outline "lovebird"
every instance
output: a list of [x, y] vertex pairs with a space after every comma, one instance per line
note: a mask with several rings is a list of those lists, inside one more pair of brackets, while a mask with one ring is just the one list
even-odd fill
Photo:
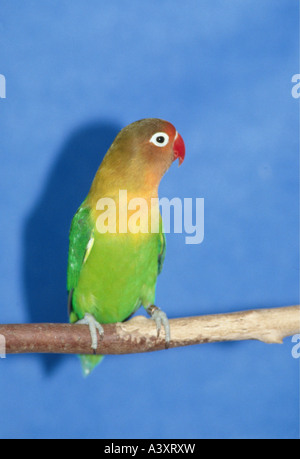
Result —
[[[98, 343], [104, 332], [101, 324], [121, 322], [126, 320], [142, 306], [156, 323], [158, 335], [162, 326], [164, 327], [167, 347], [170, 340], [170, 328], [166, 314], [155, 305], [155, 294], [157, 278], [162, 269], [166, 250], [166, 242], [161, 215], [159, 210], [158, 189], [162, 177], [177, 158], [181, 164], [185, 157], [185, 147], [183, 139], [172, 124], [161, 119], [149, 118], [134, 122], [120, 131], [107, 152], [96, 174], [87, 197], [77, 211], [72, 221], [69, 236], [69, 246], [67, 280], [69, 319], [71, 323], [88, 324], [91, 336], [91, 348], [96, 351]], [[104, 356], [94, 355], [80, 355], [84, 375], [88, 375]]]

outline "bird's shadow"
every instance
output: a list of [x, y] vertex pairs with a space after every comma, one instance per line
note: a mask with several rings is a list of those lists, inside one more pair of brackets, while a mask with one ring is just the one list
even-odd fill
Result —
[[[58, 155], [56, 163], [50, 172], [41, 195], [30, 212], [25, 222], [23, 234], [24, 249], [23, 266], [23, 273], [24, 287], [28, 310], [28, 320], [32, 323], [42, 323], [46, 322], [59, 323], [68, 322], [67, 307], [66, 278], [68, 247], [68, 237], [71, 220], [77, 209], [83, 201], [87, 194], [96, 171], [104, 156], [120, 129], [118, 125], [112, 122], [94, 122], [78, 128], [67, 140]], [[40, 356], [47, 372], [51, 372], [56, 367], [62, 356], [46, 354]]]

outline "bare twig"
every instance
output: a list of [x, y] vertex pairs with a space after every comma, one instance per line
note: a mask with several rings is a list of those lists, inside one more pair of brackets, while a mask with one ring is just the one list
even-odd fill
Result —
[[[170, 319], [171, 335], [170, 347], [176, 347], [204, 343], [227, 341], [249, 340], [254, 339], [269, 343], [281, 343], [283, 338], [300, 332], [300, 306], [285, 307], [268, 309], [261, 309], [231, 313], [194, 317]], [[34, 353], [92, 354], [89, 330], [86, 325], [54, 324], [24, 324], [0, 325], [0, 335], [4, 336], [6, 346], [5, 350], [7, 354]], [[156, 327], [153, 321], [142, 316], [137, 316], [127, 322], [121, 323], [104, 325], [104, 338], [99, 342], [97, 354], [121, 354], [147, 352], [165, 348], [164, 332], [157, 338]]]

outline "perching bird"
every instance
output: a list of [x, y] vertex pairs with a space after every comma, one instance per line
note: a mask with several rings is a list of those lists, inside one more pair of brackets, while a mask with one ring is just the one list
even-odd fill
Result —
[[[120, 131], [105, 156], [97, 172], [88, 195], [73, 218], [70, 231], [67, 282], [67, 289], [69, 293], [69, 307], [70, 321], [89, 325], [92, 342], [91, 349], [97, 349], [97, 331], [101, 337], [104, 332], [101, 324], [121, 322], [128, 319], [142, 304], [155, 322], [159, 333], [162, 324], [164, 326], [167, 346], [170, 339], [169, 323], [166, 314], [154, 305], [157, 276], [162, 270], [166, 247], [158, 201], [158, 186], [164, 174], [178, 157], [180, 165], [185, 158], [185, 146], [182, 138], [171, 123], [163, 120], [150, 118], [134, 122]], [[96, 355], [84, 355], [80, 356], [84, 374], [88, 375], [103, 357]]]

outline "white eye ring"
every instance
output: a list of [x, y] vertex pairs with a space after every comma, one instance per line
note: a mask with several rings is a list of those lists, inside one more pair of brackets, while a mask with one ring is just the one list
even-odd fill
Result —
[[164, 132], [157, 132], [151, 137], [150, 142], [159, 147], [163, 147], [167, 145], [169, 141], [169, 136]]

